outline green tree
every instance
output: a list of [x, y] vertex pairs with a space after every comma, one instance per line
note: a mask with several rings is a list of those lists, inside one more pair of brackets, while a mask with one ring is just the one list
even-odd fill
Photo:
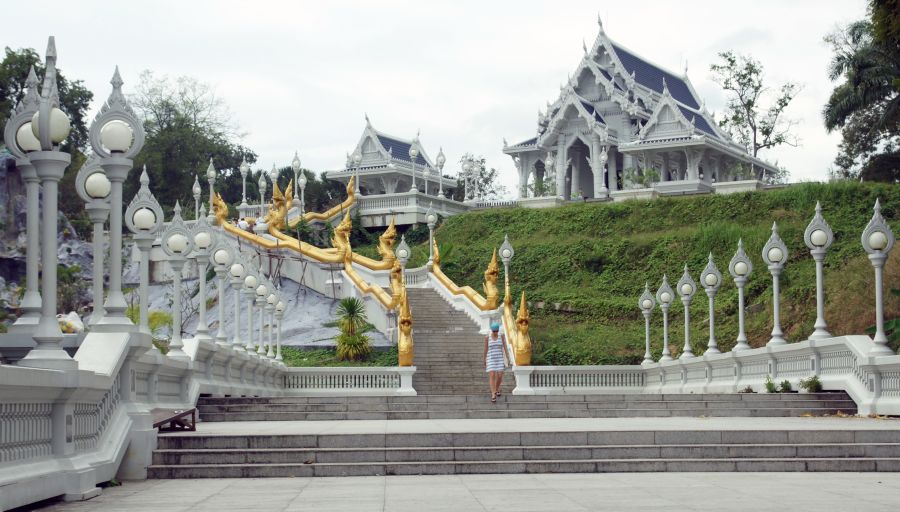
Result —
[[[155, 196], [166, 209], [170, 209], [178, 199], [183, 204], [193, 204], [191, 189], [195, 174], [199, 175], [201, 183], [206, 184], [205, 174], [211, 157], [218, 172], [215, 185], [219, 191], [228, 191], [229, 195], [237, 193], [236, 197], [226, 197], [227, 202], [239, 202], [241, 186], [240, 163], [245, 159], [250, 163], [256, 162], [256, 154], [236, 141], [242, 136], [225, 102], [216, 95], [212, 87], [191, 77], [157, 77], [152, 71], [143, 71], [129, 100], [142, 119], [146, 135], [145, 146], [135, 160], [135, 167], [147, 166]], [[139, 174], [134, 172], [126, 183], [125, 197], [130, 197], [137, 191]], [[251, 191], [248, 176], [248, 200]], [[205, 192], [203, 198], [209, 200]]]
[[897, 30], [891, 28], [890, 16], [884, 16], [883, 7], [890, 2], [873, 1], [870, 5], [871, 20], [857, 21], [825, 37], [826, 42], [831, 45], [834, 55], [829, 66], [829, 76], [833, 82], [841, 81], [834, 89], [823, 111], [826, 129], [830, 132], [840, 130], [843, 137], [835, 163], [838, 168], [836, 174], [842, 177], [852, 178], [861, 177], [868, 181], [894, 181], [900, 179], [900, 93], [900, 42], [897, 38]]
[[725, 90], [729, 97], [724, 117], [718, 124], [738, 142], [744, 145], [754, 157], [758, 156], [759, 151], [783, 145], [797, 146], [799, 139], [790, 132], [797, 122], [784, 117], [784, 111], [801, 89], [798, 84], [787, 82], [777, 87], [777, 93], [773, 91], [763, 83], [764, 69], [760, 62], [747, 55], [737, 55], [730, 51], [718, 53], [722, 61], [711, 65], [714, 80]]

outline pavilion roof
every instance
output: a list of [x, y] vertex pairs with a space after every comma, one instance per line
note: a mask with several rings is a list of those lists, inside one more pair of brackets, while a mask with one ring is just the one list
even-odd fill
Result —
[[643, 86], [662, 94], [663, 90], [663, 78], [667, 82], [670, 92], [675, 100], [694, 109], [700, 108], [696, 98], [685, 80], [638, 56], [615, 42], [610, 41], [613, 50], [629, 74], [633, 73], [635, 81]]

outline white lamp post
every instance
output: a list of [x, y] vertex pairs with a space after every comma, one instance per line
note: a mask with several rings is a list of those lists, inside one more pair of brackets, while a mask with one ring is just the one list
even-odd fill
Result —
[[417, 147], [418, 143], [418, 136], [412, 142], [409, 149], [408, 153], [410, 160], [412, 171], [412, 181], [411, 185], [410, 192], [417, 192], [415, 172], [416, 168], [416, 161], [419, 151]]
[[199, 210], [200, 198], [202, 193], [202, 189], [199, 183], [197, 175], [195, 173], [195, 179], [194, 183], [192, 187], [192, 192], [195, 203], [195, 220], [199, 218]]
[[[77, 363], [61, 348], [62, 334], [56, 318], [57, 310], [57, 242], [58, 184], [71, 160], [70, 155], [59, 151], [59, 146], [68, 135], [70, 127], [69, 120], [59, 108], [55, 68], [56, 54], [54, 38], [50, 37], [46, 54], [46, 71], [38, 105], [31, 121], [32, 134], [39, 142], [38, 149], [28, 152], [28, 157], [40, 180], [43, 193], [41, 256], [42, 264], [41, 289], [41, 314], [33, 336], [37, 346], [17, 363], [23, 366], [68, 370], [77, 368]], [[17, 143], [34, 143], [23, 137], [17, 137]]]
[[278, 301], [275, 307], [275, 316], [277, 323], [277, 348], [276, 361], [283, 361], [281, 346], [282, 330], [282, 321], [284, 313], [286, 306], [283, 301]]
[[239, 170], [242, 177], [242, 198], [241, 207], [247, 207], [246, 192], [246, 178], [250, 171], [250, 165], [246, 162], [246, 158], [244, 157], [239, 167]]
[[463, 186], [464, 188], [463, 201], [469, 201], [470, 187], [469, 183], [470, 179], [470, 174], [472, 167], [471, 161], [470, 157], [466, 156], [463, 161], [462, 167], [463, 177]]
[[76, 191], [85, 203], [85, 209], [93, 224], [92, 250], [93, 254], [93, 272], [92, 276], [93, 294], [93, 310], [91, 315], [90, 324], [95, 325], [103, 317], [103, 260], [105, 241], [104, 226], [110, 210], [108, 199], [111, 188], [111, 183], [100, 168], [97, 159], [91, 159], [83, 165], [76, 175], [75, 185]]
[[[545, 177], [544, 179], [546, 183], [547, 176], [547, 172], [552, 172], [556, 176], [555, 166], [554, 168], [556, 162], [553, 154], [548, 152], [545, 161]], [[558, 193], [554, 195], [559, 195]]]
[[683, 275], [677, 283], [676, 287], [684, 307], [684, 335], [685, 339], [683, 349], [679, 359], [686, 359], [694, 357], [690, 340], [690, 306], [693, 297], [696, 292], [697, 288], [696, 284], [690, 276], [687, 265], [685, 264]]
[[708, 263], [701, 275], [701, 284], [704, 288], [709, 299], [709, 336], [708, 347], [705, 354], [716, 354], [720, 353], [715, 336], [714, 323], [714, 315], [715, 311], [714, 307], [715, 295], [722, 282], [722, 276], [714, 262], [711, 252], [708, 257]]
[[218, 280], [217, 293], [218, 291], [218, 331], [215, 337], [217, 345], [224, 346], [230, 346], [224, 329], [225, 311], [224, 313], [225, 301], [226, 275], [233, 260], [231, 253], [226, 244], [220, 240], [210, 251], [212, 255], [212, 260]]
[[300, 188], [300, 215], [302, 216], [305, 211], [305, 187], [307, 184], [307, 179], [305, 173], [301, 171], [298, 180]]
[[674, 298], [674, 293], [667, 281], [667, 276], [664, 274], [662, 283], [656, 294], [656, 298], [663, 313], [663, 347], [660, 362], [673, 360], [669, 349], [668, 334], [668, 311]]
[[266, 227], [263, 222], [263, 218], [265, 215], [265, 204], [266, 180], [266, 174], [264, 171], [260, 171], [260, 175], [258, 181], [258, 185], [260, 196], [260, 201], [259, 212], [257, 216], [253, 230], [258, 234], [262, 234], [266, 231]]
[[[297, 151], [295, 151], [295, 155], [292, 161], [291, 167], [294, 175], [293, 186], [294, 190], [293, 191], [292, 208], [299, 208], [301, 204], [298, 192], [298, 183], [299, 175], [302, 170], [301, 166], [301, 162]], [[303, 213], [301, 209], [301, 214]]]
[[361, 195], [360, 186], [360, 181], [359, 172], [362, 156], [358, 149], [356, 150], [351, 157], [353, 163], [355, 168], [354, 191], [356, 195]]
[[215, 222], [215, 216], [213, 212], [214, 194], [214, 185], [217, 171], [214, 166], [212, 157], [210, 157], [209, 164], [207, 170], [207, 178], [209, 186], [209, 212], [207, 219], [207, 223], [212, 226]]
[[210, 261], [211, 256], [210, 249], [215, 241], [215, 234], [206, 221], [205, 213], [205, 207], [201, 206], [198, 213], [198, 218], [192, 232], [194, 244], [194, 256], [197, 263], [197, 267], [199, 283], [199, 306], [198, 323], [195, 336], [202, 339], [212, 339], [209, 333], [208, 325], [206, 316], [207, 312], [206, 302], [207, 292], [207, 267]]
[[894, 244], [895, 239], [891, 228], [885, 221], [881, 214], [880, 201], [876, 199], [873, 215], [862, 234], [861, 241], [864, 249], [867, 253], [875, 272], [876, 325], [876, 332], [873, 339], [874, 345], [869, 352], [870, 356], [892, 355], [884, 329], [883, 278], [883, 267]]
[[256, 295], [256, 304], [259, 314], [259, 336], [256, 351], [261, 357], [265, 357], [265, 313], [266, 297], [268, 294], [268, 287], [264, 284], [259, 284], [255, 291]]
[[255, 347], [253, 343], [253, 313], [255, 292], [258, 282], [256, 276], [252, 274], [248, 274], [244, 279], [243, 286], [244, 284], [244, 296], [248, 303], [247, 312], [248, 310], [248, 338], [245, 347], [246, 351], [251, 354], [255, 354]]
[[122, 186], [133, 164], [133, 158], [138, 154], [144, 143], [144, 131], [141, 123], [126, 100], [121, 88], [123, 83], [117, 67], [111, 81], [113, 90], [90, 127], [89, 137], [94, 154], [99, 160], [107, 177], [111, 181], [109, 233], [109, 290], [104, 308], [105, 312], [104, 318], [95, 326], [96, 330], [119, 332], [130, 329], [134, 326], [124, 313], [127, 307], [122, 290], [122, 232], [123, 210]]
[[433, 266], [433, 245], [434, 239], [433, 235], [435, 226], [437, 221], [437, 216], [433, 209], [430, 205], [426, 213], [426, 220], [429, 231], [429, 259], [427, 264], [429, 269]]
[[125, 214], [126, 225], [131, 232], [140, 252], [141, 259], [140, 264], [139, 307], [140, 312], [139, 331], [145, 334], [150, 335], [148, 305], [149, 273], [149, 254], [157, 233], [163, 225], [163, 210], [149, 189], [149, 179], [145, 166], [140, 177], [140, 188], [127, 207]]
[[275, 353], [273, 345], [273, 335], [275, 319], [274, 316], [275, 310], [275, 306], [277, 302], [277, 296], [273, 293], [271, 293], [267, 296], [265, 309], [269, 316], [268, 335], [268, 348], [266, 356], [270, 359], [275, 359]]
[[272, 192], [274, 195], [275, 186], [277, 183], [279, 175], [279, 172], [274, 163], [269, 173], [269, 178], [272, 184]]
[[733, 278], [738, 289], [738, 324], [739, 330], [735, 345], [732, 350], [735, 351], [745, 350], [750, 348], [746, 336], [744, 324], [745, 307], [744, 302], [744, 288], [752, 271], [753, 266], [751, 261], [744, 251], [741, 238], [739, 239], [737, 251], [729, 263], [729, 272]]
[[500, 255], [504, 265], [504, 271], [505, 289], [508, 290], [509, 286], [509, 265], [511, 260], [514, 255], [514, 250], [508, 239], [508, 235], [504, 234], [504, 241], [501, 245], [500, 250]]
[[443, 152], [441, 147], [438, 154], [436, 158], [437, 173], [438, 173], [439, 188], [438, 195], [443, 197], [443, 188], [442, 190], [443, 176], [442, 171], [446, 161], [446, 158]]
[[230, 283], [234, 291], [234, 330], [232, 342], [232, 348], [236, 351], [245, 351], [241, 337], [241, 329], [240, 322], [242, 313], [241, 310], [241, 296], [243, 289], [246, 272], [245, 266], [241, 262], [238, 254], [233, 259], [234, 261], [229, 268], [229, 273], [231, 277]]
[[40, 215], [39, 206], [40, 180], [28, 156], [32, 152], [42, 151], [41, 144], [32, 131], [31, 121], [39, 106], [38, 80], [33, 65], [25, 82], [26, 94], [16, 106], [6, 123], [4, 131], [4, 139], [7, 148], [16, 159], [16, 168], [20, 171], [26, 186], [26, 278], [25, 293], [20, 304], [21, 315], [9, 328], [9, 332], [32, 332], [38, 324], [41, 316], [41, 299], [39, 287], [40, 231]]
[[638, 305], [642, 312], [645, 318], [645, 354], [642, 364], [650, 364], [654, 362], [650, 348], [650, 317], [655, 306], [655, 302], [653, 296], [649, 290], [649, 284], [645, 282], [645, 289], [643, 293], [639, 298]]
[[781, 345], [787, 343], [783, 336], [780, 321], [780, 286], [779, 277], [788, 258], [788, 251], [786, 246], [779, 236], [777, 229], [777, 223], [773, 222], [772, 230], [772, 234], [762, 250], [762, 259], [766, 264], [773, 278], [773, 330], [767, 345]]
[[824, 314], [824, 277], [823, 266], [826, 253], [833, 241], [833, 233], [830, 227], [821, 214], [821, 204], [817, 201], [814, 216], [804, 233], [804, 240], [816, 264], [816, 287], [817, 315], [813, 332], [808, 339], [817, 339], [830, 338], [832, 334], [828, 332]]
[[186, 257], [193, 250], [193, 240], [190, 232], [185, 226], [181, 217], [181, 205], [176, 201], [173, 218], [169, 226], [162, 235], [162, 248], [167, 255], [173, 276], [172, 338], [169, 347], [168, 357], [186, 360], [190, 358], [183, 350], [183, 344], [181, 335], [182, 313], [181, 299], [182, 291], [182, 272]]

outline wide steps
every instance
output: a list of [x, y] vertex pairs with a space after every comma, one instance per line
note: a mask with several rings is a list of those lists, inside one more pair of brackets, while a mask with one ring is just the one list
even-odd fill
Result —
[[161, 435], [148, 472], [149, 478], [216, 478], [505, 473], [687, 471], [900, 471], [900, 429], [856, 430], [849, 424], [847, 429], [698, 431], [694, 430], [647, 430], [426, 433], [270, 435]]
[[270, 397], [248, 398], [201, 398], [198, 405], [201, 420], [209, 422], [234, 421], [286, 421], [353, 420], [545, 418], [699, 417], [777, 417], [824, 416], [856, 413], [856, 404], [844, 393], [766, 395], [746, 394], [699, 395], [613, 395], [499, 396], [497, 403], [491, 403], [486, 393], [465, 395], [433, 395], [410, 397]]

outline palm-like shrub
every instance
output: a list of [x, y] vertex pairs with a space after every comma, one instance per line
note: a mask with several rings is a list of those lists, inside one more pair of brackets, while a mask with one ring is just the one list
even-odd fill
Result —
[[340, 300], [337, 310], [338, 322], [342, 333], [353, 336], [360, 332], [366, 324], [367, 318], [364, 304], [360, 299], [353, 297], [348, 297]]
[[369, 337], [363, 334], [358, 334], [350, 335], [342, 332], [337, 339], [336, 355], [339, 360], [363, 360], [368, 358], [372, 354], [372, 349]]

